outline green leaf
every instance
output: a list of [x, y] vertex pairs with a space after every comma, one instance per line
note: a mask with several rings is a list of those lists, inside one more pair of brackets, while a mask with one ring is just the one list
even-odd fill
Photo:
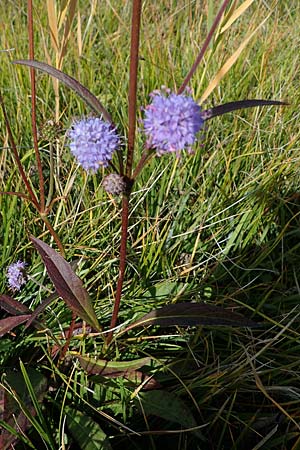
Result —
[[129, 371], [132, 371], [140, 368], [143, 366], [148, 365], [151, 361], [150, 357], [141, 358], [136, 360], [128, 361], [120, 361], [122, 362], [114, 361], [98, 360], [94, 358], [80, 355], [75, 355], [78, 359], [82, 367], [90, 374], [99, 374], [107, 376], [115, 373], [119, 373], [121, 377], [121, 375]]
[[70, 433], [79, 446], [80, 450], [112, 450], [112, 448], [106, 434], [104, 432], [99, 425], [91, 418], [87, 416], [79, 411], [67, 407], [65, 408], [67, 425]]
[[43, 71], [56, 78], [74, 91], [96, 112], [104, 117], [107, 122], [113, 123], [110, 115], [97, 98], [85, 87], [74, 78], [55, 68], [43, 62], [32, 60], [14, 60], [13, 63], [27, 66], [35, 68]]
[[[160, 417], [169, 422], [180, 424], [182, 427], [190, 429], [198, 426], [198, 425], [193, 415], [182, 399], [175, 394], [164, 390], [154, 390], [156, 391], [139, 392], [139, 400], [135, 398], [135, 404], [146, 416], [153, 415]], [[196, 433], [200, 434], [198, 430]]]
[[258, 324], [238, 313], [218, 307], [210, 305], [194, 303], [179, 303], [165, 306], [159, 309], [150, 312], [137, 321], [127, 327], [124, 331], [125, 332], [138, 326], [158, 325], [167, 327], [170, 326], [195, 326], [199, 325], [220, 326], [254, 327]]
[[31, 394], [28, 392], [27, 385], [21, 372], [9, 372], [3, 377], [6, 389], [0, 387], [0, 393], [2, 397], [1, 415], [7, 426], [2, 432], [1, 437], [1, 448], [6, 449], [11, 448], [10, 445], [19, 440], [24, 440], [26, 431], [32, 424], [45, 441], [49, 443], [50, 448], [54, 448], [51, 444], [52, 437], [47, 435], [41, 425], [35, 418], [36, 410], [32, 403], [32, 394], [37, 402], [41, 402], [47, 390], [47, 379], [39, 372], [32, 368], [28, 368], [27, 374], [32, 390]]
[[78, 315], [81, 319], [85, 321], [97, 330], [101, 329], [91, 302], [89, 296], [80, 279], [73, 270], [71, 266], [62, 256], [49, 246], [40, 240], [31, 236], [30, 238], [36, 248], [40, 254], [46, 267], [49, 276], [52, 281], [59, 296], [63, 298], [72, 311]]

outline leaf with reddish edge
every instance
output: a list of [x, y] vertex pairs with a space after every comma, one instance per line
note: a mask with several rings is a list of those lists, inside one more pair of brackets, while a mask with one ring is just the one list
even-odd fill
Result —
[[135, 370], [151, 363], [151, 358], [147, 357], [131, 361], [114, 361], [98, 360], [94, 358], [80, 355], [74, 355], [72, 352], [72, 355], [77, 357], [84, 370], [90, 375], [94, 375], [93, 381], [97, 382], [98, 377], [96, 376], [111, 378], [116, 378], [121, 377], [132, 383], [135, 386], [143, 384], [143, 390], [159, 389], [161, 386], [159, 382], [147, 374], [139, 370]]
[[100, 374], [106, 376], [115, 373], [121, 373], [138, 369], [146, 365], [150, 364], [152, 358], [147, 357], [129, 361], [116, 361], [98, 360], [94, 358], [77, 354], [72, 353], [72, 357], [73, 356], [77, 357], [82, 367], [90, 374]]
[[43, 62], [32, 60], [14, 60], [13, 63], [27, 66], [35, 68], [43, 71], [54, 77], [63, 83], [74, 91], [98, 114], [103, 115], [104, 119], [112, 124], [112, 120], [110, 115], [97, 98], [85, 87], [74, 78], [55, 68]]
[[158, 325], [166, 327], [173, 326], [196, 326], [200, 325], [217, 326], [244, 327], [257, 327], [256, 323], [240, 314], [217, 306], [195, 303], [179, 303], [165, 306], [159, 309], [150, 312], [137, 321], [127, 327], [124, 331], [124, 333], [136, 327], [141, 326]]
[[281, 106], [288, 105], [288, 103], [279, 101], [272, 100], [252, 99], [253, 100], [248, 100], [236, 101], [227, 103], [205, 110], [200, 113], [203, 119], [204, 120], [208, 120], [214, 117], [237, 110], [242, 109], [261, 106]]
[[31, 317], [31, 314], [26, 314], [24, 315], [10, 316], [4, 319], [0, 320], [0, 337], [9, 332], [14, 328], [23, 323]]
[[32, 236], [30, 238], [36, 248], [41, 256], [46, 268], [48, 274], [55, 287], [58, 294], [66, 303], [73, 312], [89, 324], [95, 329], [100, 331], [101, 329], [91, 302], [89, 296], [80, 279], [74, 272], [71, 266], [64, 258], [48, 245], [42, 241]]

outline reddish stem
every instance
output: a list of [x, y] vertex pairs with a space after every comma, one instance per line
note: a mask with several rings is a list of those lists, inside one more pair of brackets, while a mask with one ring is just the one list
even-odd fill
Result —
[[[30, 68], [31, 92], [31, 113], [32, 129], [34, 148], [36, 160], [39, 179], [40, 203], [40, 211], [42, 214], [45, 210], [45, 201], [44, 180], [40, 155], [38, 147], [38, 143], [36, 121], [36, 93], [35, 72], [35, 68]], [[34, 61], [34, 46], [33, 23], [32, 0], [28, 0], [27, 7], [28, 5], [28, 24], [29, 46], [29, 58]]]
[[224, 1], [215, 19], [202, 47], [195, 62], [178, 90], [178, 94], [180, 94], [184, 91], [191, 79], [202, 59], [204, 55], [216, 29], [229, 2], [231, 0], [224, 0]]
[[65, 256], [65, 251], [63, 245], [60, 240], [57, 234], [45, 214], [41, 214], [40, 216], [48, 229], [53, 238], [57, 245], [63, 257]]
[[71, 323], [69, 329], [67, 333], [66, 339], [66, 343], [65, 344], [61, 350], [60, 354], [59, 359], [61, 362], [65, 357], [66, 353], [68, 349], [74, 332], [76, 317], [77, 317], [75, 313], [73, 311], [72, 316]]
[[[128, 228], [129, 206], [129, 195], [124, 195], [122, 202], [122, 224], [121, 233], [120, 256], [119, 275], [117, 284], [116, 293], [112, 317], [110, 327], [111, 330], [116, 327], [120, 305], [121, 298], [124, 279], [126, 266], [126, 254], [127, 240]], [[113, 331], [110, 331], [107, 338], [107, 344], [111, 341], [113, 335]]]
[[126, 169], [126, 174], [128, 178], [131, 178], [131, 174], [133, 162], [136, 124], [136, 111], [137, 89], [137, 78], [138, 64], [139, 44], [140, 28], [141, 8], [141, 0], [133, 0], [132, 20], [131, 31], [131, 39], [130, 62], [129, 94], [128, 99], [128, 147]]
[[8, 135], [9, 142], [13, 152], [14, 156], [19, 172], [28, 192], [31, 201], [38, 211], [40, 210], [40, 206], [38, 201], [32, 189], [29, 181], [26, 175], [21, 162], [17, 149], [12, 133], [6, 111], [3, 98], [1, 94], [0, 95], [0, 101], [2, 110], [7, 131]]
[[[122, 219], [121, 238], [119, 264], [119, 275], [116, 290], [116, 294], [110, 327], [112, 330], [116, 326], [118, 317], [126, 267], [126, 259], [127, 241], [129, 214], [129, 202], [133, 181], [131, 177], [133, 162], [134, 147], [135, 141], [136, 119], [137, 82], [138, 61], [139, 47], [141, 12], [141, 0], [133, 0], [132, 14], [131, 31], [130, 67], [129, 89], [128, 102], [128, 145], [126, 167], [125, 175], [127, 183], [127, 189], [123, 196], [122, 205]], [[107, 343], [111, 342], [113, 335], [113, 331], [110, 331], [107, 338]]]

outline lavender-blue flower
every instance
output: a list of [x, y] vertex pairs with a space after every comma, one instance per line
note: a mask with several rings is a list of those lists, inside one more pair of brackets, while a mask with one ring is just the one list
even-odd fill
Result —
[[12, 263], [7, 269], [7, 273], [8, 283], [11, 288], [15, 290], [20, 290], [22, 285], [26, 283], [27, 279], [25, 271], [26, 263], [19, 260], [15, 263]]
[[70, 138], [70, 149], [72, 153], [76, 158], [79, 164], [87, 171], [91, 171], [95, 173], [101, 166], [107, 167], [112, 158], [113, 153], [118, 147], [120, 143], [119, 137], [115, 129], [112, 125], [99, 118], [91, 117], [74, 122], [68, 133], [68, 137]]
[[204, 121], [201, 115], [201, 108], [192, 98], [187, 92], [179, 95], [170, 91], [169, 89], [163, 89], [160, 91], [155, 91], [151, 94], [152, 102], [144, 108], [145, 116], [143, 120], [144, 131], [147, 138], [146, 144], [148, 148], [155, 148], [158, 155], [160, 156], [166, 153], [173, 152], [178, 156], [182, 150], [187, 150], [191, 153], [193, 144], [197, 141], [197, 134], [203, 127]]

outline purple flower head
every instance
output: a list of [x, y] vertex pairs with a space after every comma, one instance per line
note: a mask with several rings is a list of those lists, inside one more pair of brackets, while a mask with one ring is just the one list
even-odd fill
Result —
[[26, 263], [19, 260], [19, 261], [8, 266], [7, 273], [8, 283], [11, 288], [15, 290], [20, 290], [21, 286], [26, 283], [27, 279], [27, 277], [25, 271]]
[[107, 167], [109, 162], [112, 158], [113, 152], [118, 148], [120, 141], [119, 137], [112, 125], [99, 118], [91, 117], [74, 122], [68, 133], [68, 137], [70, 138], [70, 149], [72, 153], [76, 158], [78, 162], [86, 171], [90, 170], [95, 173], [100, 167], [100, 166]]
[[163, 88], [159, 91], [155, 91], [151, 94], [152, 100], [151, 104], [144, 108], [145, 116], [143, 121], [144, 129], [147, 139], [146, 144], [148, 148], [155, 148], [158, 155], [160, 156], [166, 153], [173, 152], [178, 156], [182, 150], [187, 150], [191, 153], [193, 144], [197, 141], [196, 135], [203, 127], [204, 121], [200, 114], [201, 108], [192, 98], [187, 91], [183, 94], [172, 93], [169, 89]]

